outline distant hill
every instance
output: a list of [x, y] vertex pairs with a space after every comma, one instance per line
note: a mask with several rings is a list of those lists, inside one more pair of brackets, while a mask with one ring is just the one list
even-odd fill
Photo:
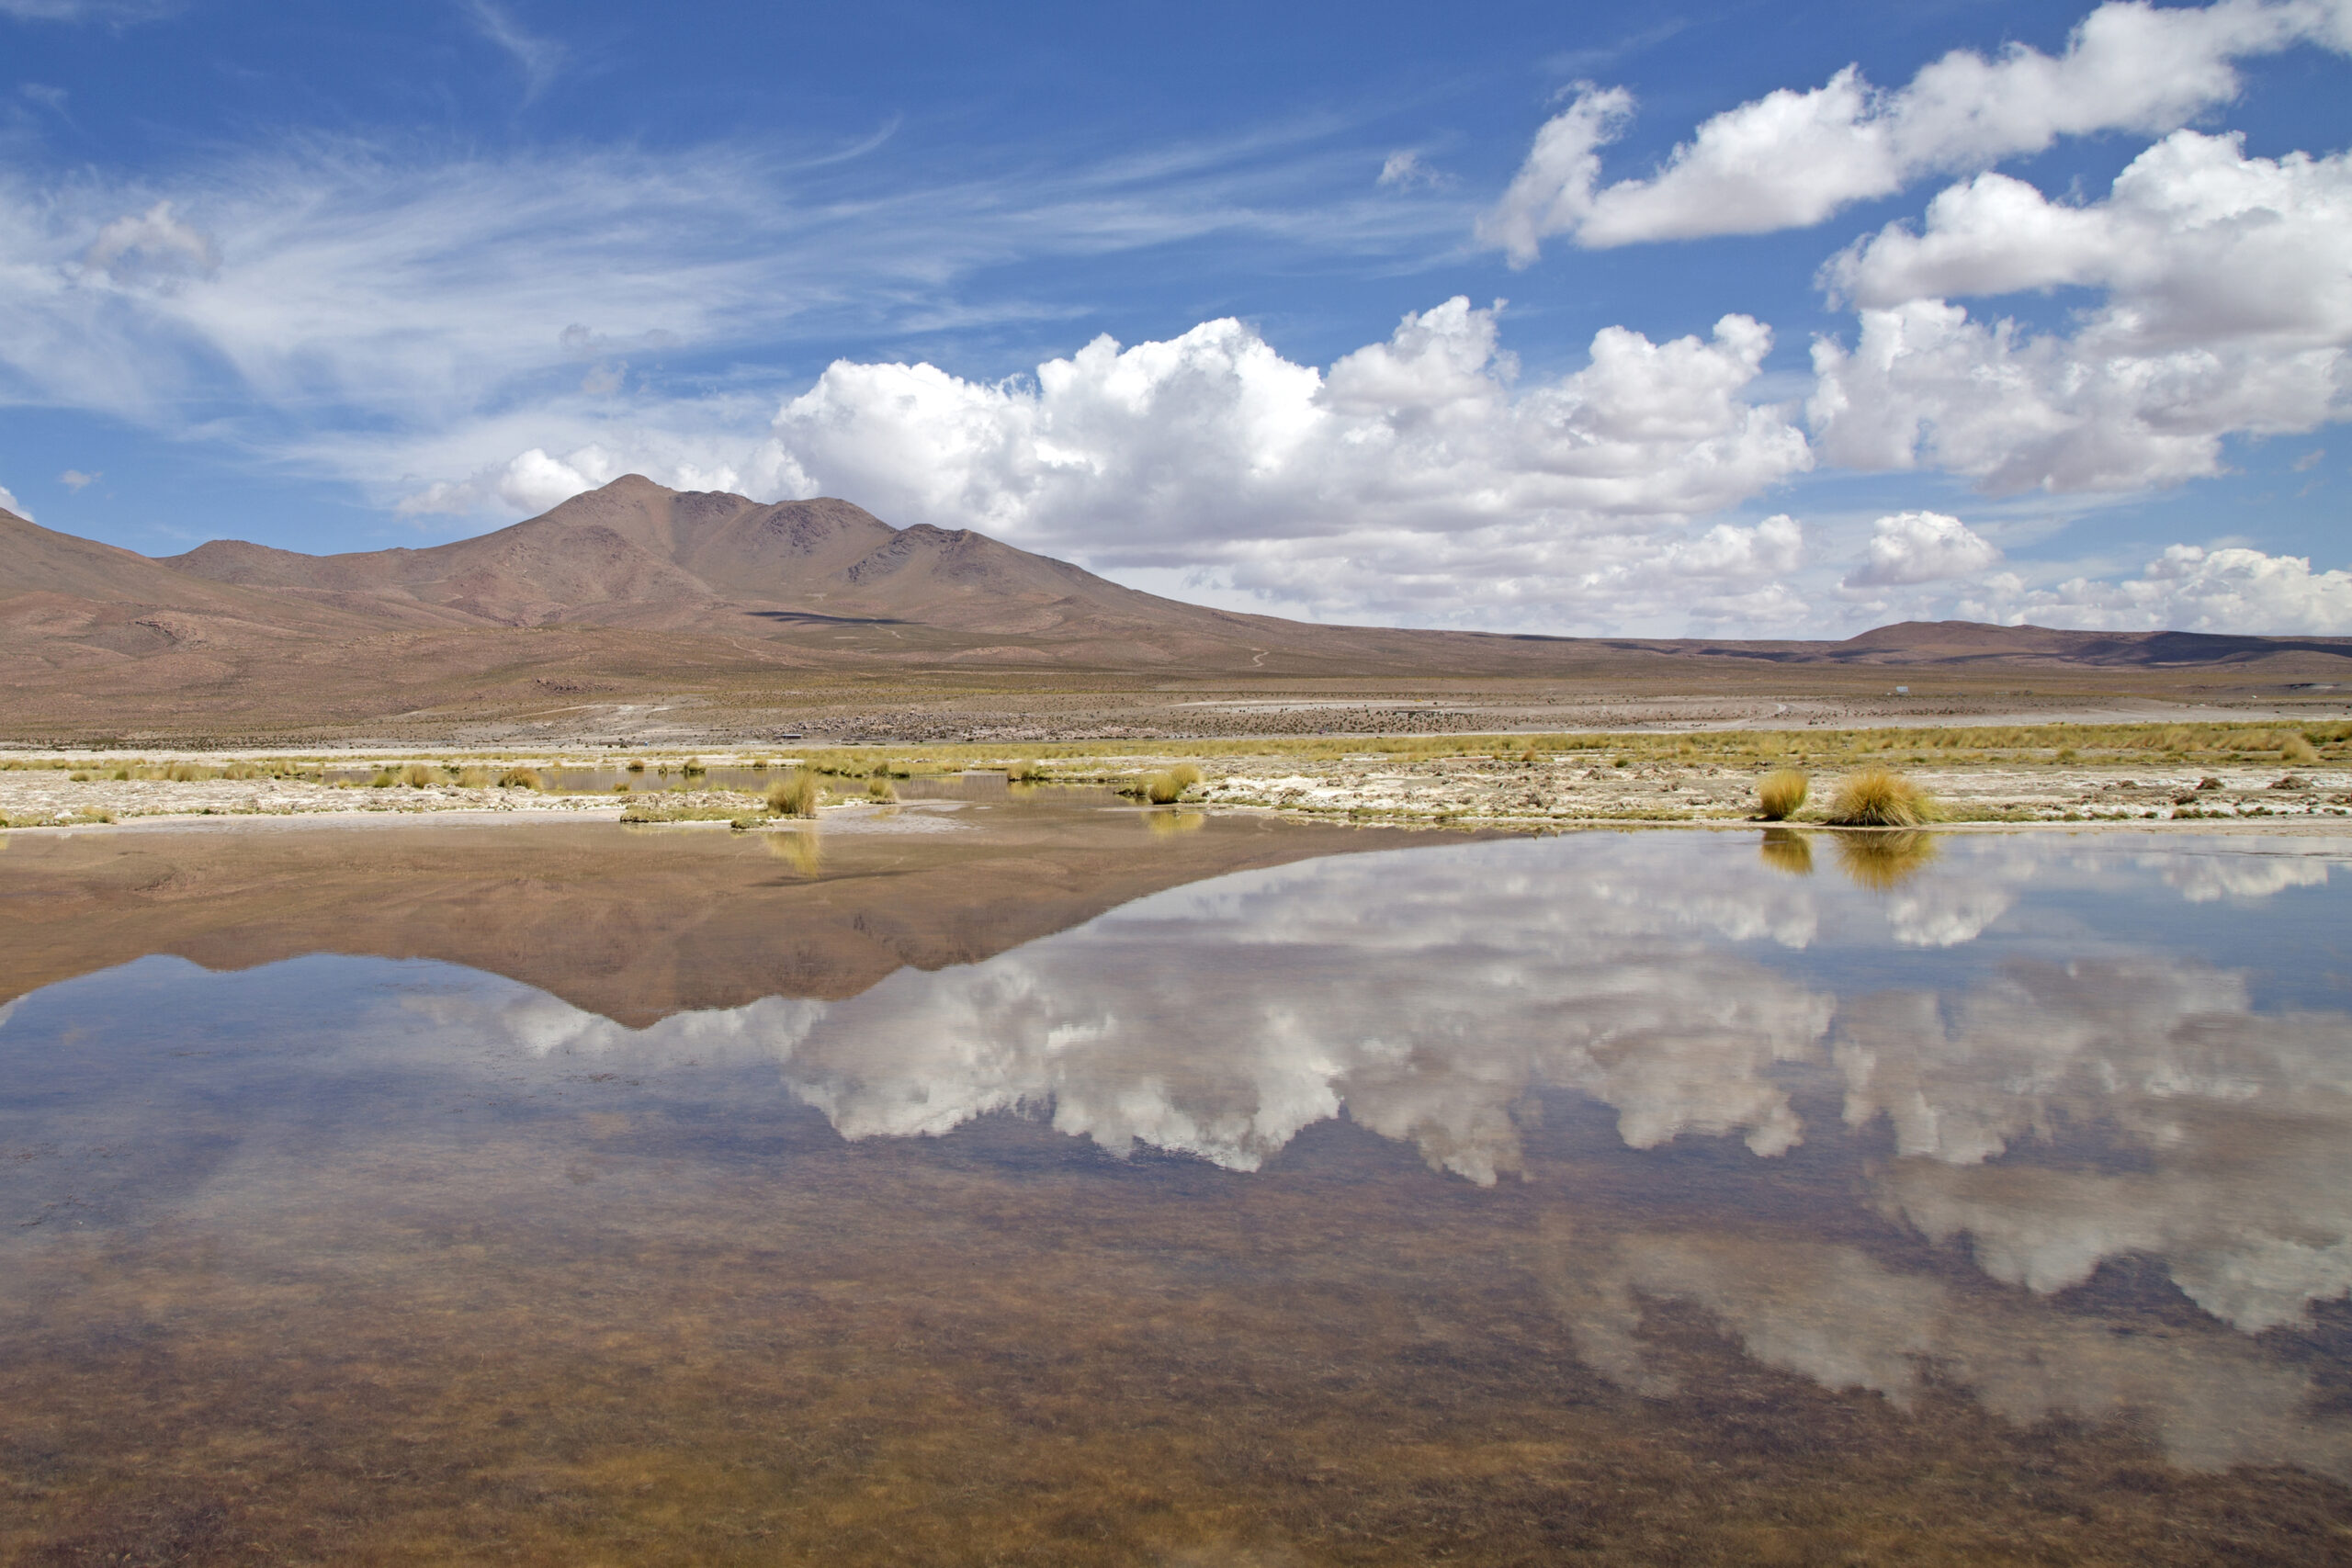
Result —
[[895, 526], [842, 500], [763, 503], [723, 492], [676, 492], [631, 475], [511, 527], [447, 545], [320, 557], [224, 539], [163, 560], [57, 533], [0, 511], [0, 682], [11, 693], [6, 731], [84, 734], [114, 722], [333, 727], [446, 708], [494, 713], [552, 695], [785, 688], [865, 671], [921, 681], [990, 670], [1095, 685], [1136, 678], [1215, 682], [1536, 678], [1701, 691], [1735, 679], [1746, 690], [1801, 673], [1818, 682], [1878, 669], [1977, 672], [2205, 671], [2247, 681], [2352, 680], [2352, 638], [2096, 633], [1951, 622], [1886, 626], [1843, 641], [1586, 638], [1322, 626], [1205, 608], [1136, 591], [972, 531]]

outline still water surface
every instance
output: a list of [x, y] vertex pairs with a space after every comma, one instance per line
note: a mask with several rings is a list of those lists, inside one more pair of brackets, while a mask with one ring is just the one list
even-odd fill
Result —
[[1916, 837], [1655, 832], [1432, 846], [1313, 860], [1177, 886], [969, 965], [899, 970], [845, 1000], [775, 996], [629, 1027], [508, 977], [451, 964], [321, 954], [223, 973], [159, 955], [34, 990], [0, 1019], [0, 1562], [2335, 1562], [2352, 1552], [2352, 841], [2141, 835]]

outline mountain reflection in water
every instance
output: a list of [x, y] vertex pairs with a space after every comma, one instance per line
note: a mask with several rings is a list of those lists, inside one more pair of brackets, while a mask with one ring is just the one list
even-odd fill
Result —
[[[708, 1303], [670, 1306], [681, 1334], [799, 1377], [856, 1337], [797, 1340], [836, 1275], [877, 1303], [912, 1292], [1000, 1355], [1072, 1357], [1078, 1337], [1147, 1323], [1186, 1355], [1254, 1366], [1253, 1440], [1308, 1446], [1367, 1412], [1292, 1382], [1345, 1331], [1384, 1369], [1345, 1377], [1392, 1415], [1446, 1382], [1398, 1344], [1518, 1367], [1419, 1443], [1487, 1444], [1461, 1425], [1600, 1421], [1561, 1453], [1637, 1441], [1692, 1454], [1732, 1441], [1716, 1337], [1838, 1404], [1836, 1420], [1784, 1390], [1773, 1417], [1834, 1449], [1934, 1442], [1964, 1400], [1975, 1466], [2055, 1423], [2191, 1474], [2303, 1475], [2283, 1554], [2342, 1540], [2352, 1467], [2352, 1032], [2344, 1008], [2346, 840], [1793, 833], [1752, 840], [1694, 832], [1589, 835], [1361, 853], [1238, 873], [1158, 893], [970, 965], [896, 972], [846, 999], [772, 997], [628, 1027], [516, 982], [447, 964], [310, 957], [229, 976], [160, 958], [34, 992], [0, 1018], [6, 1349], [30, 1410], [68, 1323], [143, 1312], [148, 1333], [235, 1313], [180, 1278], [188, 1269], [267, 1273], [329, 1325], [340, 1296], [465, 1266], [449, 1248], [516, 1248], [497, 1280], [466, 1274], [486, 1314], [511, 1309], [564, 1340], [569, 1300], [662, 1252], [668, 1268], [743, 1291], [818, 1291], [763, 1329]], [[918, 1333], [885, 1359], [936, 1413], [1014, 1397]], [[2112, 1517], [2064, 1550], [2154, 1560], [2194, 1507], [2170, 1495], [2145, 1540]], [[1330, 1544], [1228, 1473], [1202, 1495], [1250, 1492], [1311, 1561]], [[1161, 1554], [1197, 1548], [1195, 1496], [1151, 1540]], [[1182, 1377], [1122, 1397], [1164, 1402], [1207, 1420]], [[975, 1415], [935, 1418], [998, 1444], [1038, 1442]], [[905, 1409], [867, 1389], [865, 1453]], [[1593, 1515], [1594, 1548], [1640, 1554], [1639, 1535]], [[1069, 1367], [1023, 1384], [1027, 1401], [1086, 1381]], [[1479, 1551], [1464, 1521], [1415, 1550]], [[1876, 1399], [1878, 1436], [1829, 1437]], [[142, 1310], [90, 1271], [139, 1276]], [[1250, 1529], [1203, 1550], [1273, 1551]], [[1059, 1171], [1051, 1219], [1033, 1188]], [[1052, 1327], [1083, 1296], [1086, 1329]]]

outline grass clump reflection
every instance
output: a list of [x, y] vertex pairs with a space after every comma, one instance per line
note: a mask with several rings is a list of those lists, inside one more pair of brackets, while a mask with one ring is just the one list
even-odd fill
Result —
[[1789, 874], [1802, 876], [1811, 874], [1814, 869], [1812, 851], [1806, 835], [1785, 829], [1770, 829], [1763, 833], [1759, 850], [1760, 858], [1767, 866]]
[[821, 840], [815, 830], [779, 830], [759, 834], [769, 854], [788, 863], [801, 875], [813, 878], [820, 875], [822, 871]]
[[1887, 891], [1900, 886], [1934, 863], [1939, 851], [1936, 838], [1931, 834], [1908, 829], [1892, 832], [1840, 833], [1834, 838], [1840, 870], [1856, 885], [1873, 891]]

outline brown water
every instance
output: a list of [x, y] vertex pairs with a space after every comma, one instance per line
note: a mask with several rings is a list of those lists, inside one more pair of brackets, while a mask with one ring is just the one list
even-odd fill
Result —
[[[1663, 832], [1409, 847], [1209, 874], [1010, 947], [969, 932], [978, 962], [894, 969], [851, 996], [769, 996], [625, 1024], [480, 964], [322, 953], [228, 972], [153, 955], [33, 990], [0, 1020], [0, 1560], [26, 1562], [2338, 1562], [2352, 1554], [2352, 984], [2345, 841], [2134, 836], [1800, 837]], [[626, 843], [636, 860], [765, 853], [722, 836]], [[845, 836], [804, 887], [876, 853]]]

